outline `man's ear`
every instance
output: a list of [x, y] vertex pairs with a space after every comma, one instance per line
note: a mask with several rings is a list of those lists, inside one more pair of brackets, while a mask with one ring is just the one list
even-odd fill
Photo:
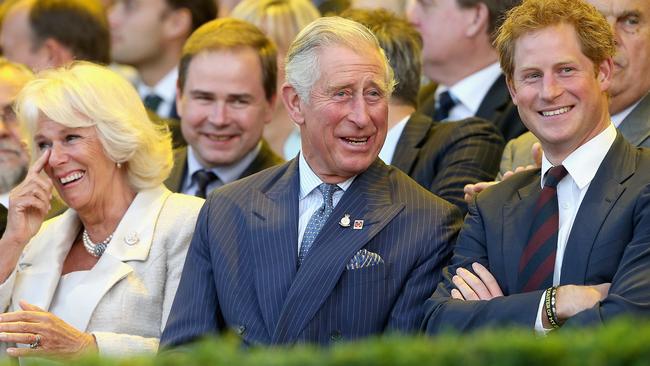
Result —
[[515, 105], [517, 105], [517, 95], [515, 87], [511, 77], [506, 77], [506, 82], [508, 90], [510, 94], [512, 100]]
[[173, 10], [169, 10], [163, 21], [163, 30], [164, 34], [167, 39], [185, 39], [191, 34], [192, 24], [192, 19], [191, 12], [186, 7]]
[[53, 38], [47, 38], [43, 43], [39, 52], [43, 52], [47, 60], [47, 65], [50, 67], [59, 67], [70, 63], [74, 61], [74, 56], [68, 47], [65, 46], [55, 39]]
[[296, 124], [300, 125], [304, 123], [303, 109], [304, 107], [300, 97], [294, 88], [294, 87], [286, 83], [282, 85], [281, 91], [282, 95], [282, 100], [288, 113], [290, 117]]
[[272, 121], [274, 113], [276, 109], [278, 98], [277, 92], [276, 92], [268, 99], [267, 99], [269, 110], [267, 119], [263, 122], [266, 124], [270, 123]]
[[484, 2], [479, 2], [475, 5], [470, 8], [466, 9], [467, 15], [469, 17], [465, 33], [467, 37], [474, 37], [478, 35], [484, 34], [488, 34], [489, 24], [489, 10]]
[[178, 115], [182, 120], [183, 112], [182, 93], [182, 92], [179, 85], [177, 80], [176, 91], [175, 99], [176, 107], [176, 111]]
[[614, 67], [612, 58], [611, 57], [604, 60], [599, 66], [598, 70], [597, 79], [600, 85], [601, 91], [607, 91], [611, 85], [611, 81]]

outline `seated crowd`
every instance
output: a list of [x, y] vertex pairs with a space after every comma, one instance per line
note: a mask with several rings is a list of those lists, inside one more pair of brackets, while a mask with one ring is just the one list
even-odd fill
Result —
[[0, 305], [0, 357], [74, 357], [90, 353], [115, 356], [173, 350], [207, 336], [234, 332], [245, 345], [329, 344], [390, 332], [436, 334], [448, 330], [466, 332], [487, 327], [520, 326], [542, 335], [566, 325], [602, 325], [622, 315], [645, 318], [650, 311], [650, 149], [650, 3], [633, 0], [409, 0], [401, 14], [357, 2], [329, 17], [335, 1], [251, 0], [218, 2], [214, 0], [5, 0], [0, 6]]

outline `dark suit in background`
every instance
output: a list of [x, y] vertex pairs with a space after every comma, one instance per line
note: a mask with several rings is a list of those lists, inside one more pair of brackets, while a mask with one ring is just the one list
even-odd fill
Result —
[[[612, 282], [608, 296], [593, 308], [583, 311], [568, 319], [567, 324], [598, 324], [620, 314], [647, 315], [650, 310], [650, 184], [650, 151], [635, 148], [625, 141], [620, 133], [601, 164], [587, 191], [578, 211], [569, 236], [562, 265], [560, 284], [590, 285]], [[531, 213], [541, 190], [539, 169], [517, 174], [479, 194], [469, 212], [455, 248], [451, 264], [443, 273], [444, 279], [426, 305], [427, 313], [423, 328], [434, 334], [448, 327], [461, 331], [487, 326], [505, 326], [514, 324], [533, 327], [543, 290], [516, 294], [519, 259], [526, 244], [532, 222]], [[460, 301], [450, 299], [450, 290], [455, 287], [450, 280], [458, 267], [470, 269], [473, 262], [480, 262], [494, 275], [505, 296], [486, 301]]]
[[[183, 344], [204, 335], [233, 330], [248, 344], [282, 344], [298, 342], [313, 342], [323, 344], [342, 339], [348, 340], [392, 330], [406, 332], [416, 330], [422, 322], [422, 305], [432, 292], [439, 279], [439, 272], [448, 259], [461, 220], [456, 208], [426, 191], [400, 171], [377, 160], [364, 172], [357, 176], [334, 209], [301, 266], [297, 267], [298, 245], [299, 181], [298, 160], [294, 160], [220, 188], [210, 196], [201, 213], [172, 310], [161, 340], [162, 347]], [[362, 248], [381, 256], [383, 263], [347, 271], [346, 265]], [[364, 224], [359, 231], [339, 224], [346, 213], [352, 221], [362, 219]]]
[[[165, 180], [164, 184], [173, 192], [181, 192], [187, 171], [187, 146], [174, 150], [174, 165], [169, 177]], [[256, 157], [246, 170], [242, 174], [239, 178], [243, 178], [273, 166], [278, 165], [284, 162], [282, 158], [273, 152], [265, 140], [261, 140], [262, 142], [261, 148]]]
[[[516, 107], [513, 103], [509, 93], [504, 75], [501, 75], [491, 87], [481, 103], [476, 113], [476, 117], [482, 118], [492, 122], [501, 133], [505, 140], [508, 141], [518, 136], [527, 131], [521, 120]], [[435, 110], [435, 88], [432, 92], [423, 102], [419, 109], [420, 112], [433, 118]]]
[[496, 128], [487, 121], [477, 118], [470, 118], [456, 122], [438, 123], [419, 113], [414, 113], [408, 121], [399, 139], [391, 164], [399, 168], [425, 188], [459, 207], [464, 215], [467, 210], [463, 189], [466, 184], [489, 180], [493, 180], [497, 173], [504, 142]]

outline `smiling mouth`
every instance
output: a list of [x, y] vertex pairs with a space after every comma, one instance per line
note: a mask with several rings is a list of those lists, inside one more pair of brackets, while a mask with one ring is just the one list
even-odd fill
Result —
[[341, 138], [347, 143], [353, 145], [363, 145], [367, 143], [369, 138], [367, 137], [364, 137], [360, 138]]
[[85, 172], [74, 172], [72, 173], [59, 179], [59, 180], [62, 185], [66, 185], [70, 183], [74, 182], [82, 178], [85, 174]]
[[566, 113], [570, 111], [573, 107], [563, 107], [561, 108], [549, 111], [544, 111], [538, 112], [543, 116], [548, 117], [560, 115]]
[[218, 135], [208, 134], [204, 134], [205, 137], [211, 141], [221, 142], [230, 140], [231, 139], [235, 137], [235, 135]]

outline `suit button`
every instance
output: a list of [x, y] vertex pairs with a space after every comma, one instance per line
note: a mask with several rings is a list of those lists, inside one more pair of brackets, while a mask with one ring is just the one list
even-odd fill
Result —
[[342, 335], [340, 331], [336, 330], [337, 331], [333, 331], [330, 335], [330, 339], [335, 342], [339, 341], [342, 339]]
[[236, 329], [236, 333], [240, 336], [242, 336], [244, 333], [246, 329], [247, 328], [243, 325], [239, 325]]

